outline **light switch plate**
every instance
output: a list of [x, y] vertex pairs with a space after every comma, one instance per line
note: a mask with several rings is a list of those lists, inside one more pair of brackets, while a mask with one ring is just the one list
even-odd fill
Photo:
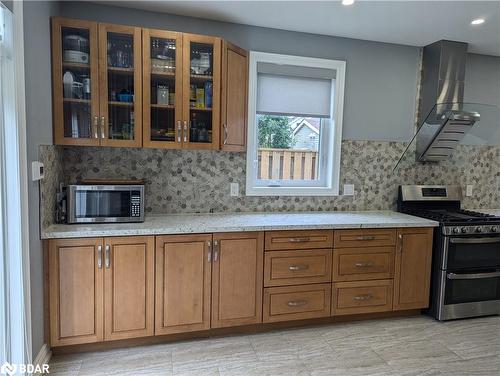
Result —
[[33, 181], [37, 181], [43, 179], [44, 177], [44, 164], [38, 161], [32, 161], [32, 179]]
[[473, 195], [473, 185], [466, 185], [466, 196], [468, 197], [472, 197]]
[[353, 196], [354, 194], [354, 185], [352, 184], [344, 184], [343, 189], [343, 195], [346, 196]]
[[238, 197], [239, 195], [239, 183], [231, 183], [230, 186], [230, 196], [234, 197]]

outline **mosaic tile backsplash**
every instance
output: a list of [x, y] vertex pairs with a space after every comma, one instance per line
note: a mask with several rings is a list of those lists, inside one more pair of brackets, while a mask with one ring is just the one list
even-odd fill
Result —
[[[144, 179], [146, 183], [146, 213], [154, 214], [177, 213], [251, 211], [327, 211], [396, 209], [397, 185], [404, 184], [460, 184], [463, 188], [467, 184], [474, 184], [474, 196], [465, 198], [463, 203], [466, 208], [500, 208], [500, 147], [461, 146], [450, 160], [436, 165], [423, 165], [407, 159], [396, 171], [392, 171], [406, 144], [401, 142], [343, 141], [342, 150], [340, 187], [344, 184], [355, 184], [355, 196], [317, 197], [253, 197], [244, 195], [245, 187], [246, 154], [215, 151], [203, 151], [78, 147], [41, 146], [40, 157], [46, 167], [46, 176], [41, 185], [42, 205], [41, 212], [43, 228], [53, 223], [55, 207], [55, 193], [60, 181], [66, 184], [73, 183], [85, 178], [116, 179]], [[240, 186], [240, 197], [229, 197], [230, 182], [237, 182]]]

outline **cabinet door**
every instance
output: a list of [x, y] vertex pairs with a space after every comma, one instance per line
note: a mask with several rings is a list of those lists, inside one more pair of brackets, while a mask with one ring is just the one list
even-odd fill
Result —
[[230, 151], [246, 151], [247, 110], [248, 72], [248, 52], [230, 43], [225, 41], [222, 48], [222, 78], [221, 101], [221, 150]]
[[193, 149], [219, 149], [220, 106], [221, 44], [220, 38], [190, 34], [183, 34], [183, 100], [182, 139], [184, 148]]
[[263, 244], [264, 240], [263, 233], [230, 233], [214, 234], [213, 270], [212, 289], [212, 327], [224, 327], [258, 323], [262, 322], [263, 259]]
[[396, 251], [395, 264], [394, 291], [394, 297], [393, 304], [394, 310], [418, 309], [428, 307], [429, 301], [429, 292], [431, 272], [432, 250], [432, 238], [433, 230], [429, 228], [411, 228], [407, 229], [398, 229], [398, 243]]
[[[98, 120], [99, 112], [98, 67], [97, 23], [87, 21], [52, 18], [52, 67], [53, 101], [54, 135], [54, 143], [58, 145], [99, 145]], [[32, 95], [46, 95], [40, 87], [39, 92]]]
[[50, 338], [51, 346], [71, 345], [103, 341], [103, 260], [102, 256], [103, 246], [101, 238], [86, 238], [84, 239], [65, 239], [49, 241], [49, 282], [50, 308]]
[[105, 146], [142, 147], [142, 73], [141, 28], [106, 24], [99, 24], [99, 74], [100, 96], [100, 116], [99, 129], [101, 140], [101, 145]]
[[187, 235], [185, 236], [157, 236], [156, 241], [156, 295], [155, 334], [157, 335], [210, 329], [210, 303], [211, 281], [211, 235]]
[[182, 52], [182, 34], [178, 33], [159, 30], [143, 29], [143, 85], [144, 89], [143, 96], [143, 143], [145, 147], [177, 149], [182, 147]]
[[105, 340], [113, 340], [148, 336], [153, 335], [154, 329], [154, 237], [137, 237], [104, 238], [104, 255], [105, 275], [104, 282], [105, 332], [104, 336]]

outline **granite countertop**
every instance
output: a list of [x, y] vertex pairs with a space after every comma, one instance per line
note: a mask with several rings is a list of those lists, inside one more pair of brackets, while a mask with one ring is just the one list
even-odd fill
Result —
[[224, 232], [278, 230], [319, 229], [391, 228], [396, 227], [438, 227], [438, 222], [391, 211], [356, 211], [354, 212], [302, 212], [286, 213], [282, 212], [266, 213], [233, 213], [199, 214], [151, 215], [146, 217], [144, 223], [98, 224], [63, 224], [53, 225], [43, 230], [41, 235], [42, 239], [62, 238], [117, 236], [158, 235]]
[[482, 213], [494, 215], [496, 216], [500, 216], [500, 209], [476, 209], [473, 211], [477, 211]]

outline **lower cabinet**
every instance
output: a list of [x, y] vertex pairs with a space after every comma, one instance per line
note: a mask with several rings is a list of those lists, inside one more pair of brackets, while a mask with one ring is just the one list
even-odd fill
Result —
[[58, 239], [49, 241], [49, 284], [50, 338], [52, 346], [70, 345], [118, 339], [149, 336], [153, 334], [154, 282], [154, 237], [125, 237], [113, 238]]
[[393, 280], [373, 280], [373, 281], [339, 282], [333, 284], [332, 309], [332, 315], [340, 315], [368, 313], [392, 311], [393, 284]]
[[394, 290], [394, 302], [393, 306], [394, 310], [404, 310], [426, 308], [429, 306], [429, 297], [432, 256], [433, 230], [429, 228], [410, 228], [406, 229], [398, 229], [398, 243], [396, 248], [395, 263]]
[[262, 322], [263, 259], [264, 253], [263, 247], [264, 237], [263, 233], [253, 232], [245, 233], [230, 233], [214, 234], [213, 241], [214, 250], [212, 276], [212, 318], [211, 323], [213, 328], [253, 324]]
[[210, 328], [211, 280], [212, 276], [211, 262], [212, 256], [212, 235], [208, 234], [198, 235], [158, 236], [156, 240], [156, 301], [155, 334], [159, 335], [202, 330]]

